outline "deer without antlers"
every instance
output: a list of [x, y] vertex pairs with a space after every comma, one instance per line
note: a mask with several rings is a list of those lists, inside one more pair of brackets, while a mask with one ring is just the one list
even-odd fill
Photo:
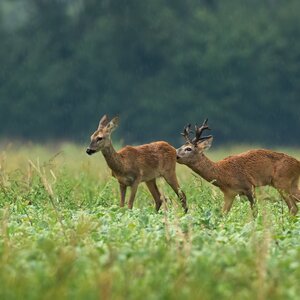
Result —
[[201, 137], [202, 133], [206, 130], [210, 130], [207, 124], [208, 120], [206, 119], [201, 127], [195, 126], [195, 136], [192, 140], [190, 137], [190, 124], [185, 127], [182, 134], [187, 142], [177, 150], [177, 162], [188, 166], [203, 178], [221, 189], [224, 194], [224, 201], [223, 212], [229, 212], [236, 195], [243, 195], [247, 197], [250, 202], [252, 210], [255, 203], [255, 193], [254, 188], [256, 187], [269, 185], [277, 189], [283, 198], [287, 205], [291, 214], [296, 215], [298, 210], [296, 203], [300, 201], [300, 191], [298, 187], [298, 183], [300, 174], [300, 161], [292, 157], [285, 154], [263, 149], [252, 150], [236, 155], [231, 156], [217, 162], [213, 162], [204, 155], [203, 151], [209, 149], [212, 143], [213, 139], [212, 135]]
[[145, 182], [155, 201], [156, 209], [158, 211], [162, 203], [162, 198], [160, 193], [156, 184], [156, 178], [163, 177], [175, 192], [180, 199], [184, 211], [187, 212], [186, 196], [180, 189], [175, 172], [176, 166], [176, 149], [166, 142], [162, 141], [155, 142], [139, 146], [126, 146], [117, 152], [113, 148], [110, 136], [112, 132], [118, 125], [118, 117], [113, 118], [110, 122], [105, 114], [101, 119], [97, 130], [92, 134], [90, 146], [86, 150], [87, 154], [91, 155], [99, 151], [101, 151], [108, 165], [112, 171], [112, 175], [118, 180], [121, 194], [120, 206], [123, 207], [125, 203], [126, 190], [128, 186], [132, 188], [128, 204], [128, 208], [132, 209], [138, 185], [142, 182]]

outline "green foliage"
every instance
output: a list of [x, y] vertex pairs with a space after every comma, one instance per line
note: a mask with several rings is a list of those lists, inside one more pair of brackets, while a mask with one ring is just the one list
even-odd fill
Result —
[[221, 192], [194, 175], [186, 168], [179, 166], [178, 171], [182, 187], [188, 197], [189, 213], [185, 215], [173, 192], [163, 181], [159, 182], [160, 188], [168, 200], [159, 213], [155, 212], [153, 202], [145, 187], [140, 185], [133, 211], [118, 206], [119, 198], [117, 181], [110, 176], [101, 156], [87, 157], [82, 149], [65, 144], [59, 154], [52, 156], [56, 149], [30, 147], [16, 151], [12, 149], [1, 154], [0, 183], [0, 299], [7, 299], [209, 299], [269, 299], [297, 299], [300, 292], [299, 282], [300, 270], [300, 245], [299, 240], [300, 226], [299, 217], [290, 217], [285, 206], [275, 191], [270, 189], [258, 190], [258, 217], [253, 219], [248, 202], [244, 199], [237, 199], [230, 214], [224, 217], [219, 213], [222, 202]]
[[180, 142], [179, 130], [188, 122], [201, 122], [207, 115], [219, 142], [239, 141], [272, 144], [299, 144], [297, 130], [300, 126], [299, 107], [299, 22], [298, 12], [300, 5], [298, 0], [224, 1], [193, 0], [185, 1], [146, 1], [132, 0], [124, 1], [88, 0], [49, 1], [31, 0], [3, 0], [0, 5], [0, 65], [1, 137], [14, 137], [44, 140], [51, 139], [86, 140], [90, 131], [94, 130], [101, 115], [105, 113], [121, 115], [121, 125], [117, 134], [128, 142], [142, 142], [159, 139]]

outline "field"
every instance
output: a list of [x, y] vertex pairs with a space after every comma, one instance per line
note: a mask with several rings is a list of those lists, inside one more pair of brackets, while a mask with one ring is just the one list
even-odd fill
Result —
[[[186, 167], [178, 165], [178, 177], [188, 199], [189, 211], [185, 216], [173, 191], [160, 179], [159, 186], [167, 200], [160, 212], [155, 213], [153, 201], [144, 184], [139, 187], [133, 211], [119, 207], [119, 194], [117, 181], [111, 176], [101, 154], [89, 157], [85, 153], [85, 148], [68, 144], [44, 147], [33, 145], [15, 145], [1, 147], [0, 160], [0, 299], [177, 299], [257, 299], [300, 299], [300, 213], [295, 217], [291, 217], [276, 191], [268, 187], [257, 190], [258, 202], [258, 215], [254, 220], [247, 201], [242, 198], [235, 201], [232, 211], [226, 216], [221, 216], [222, 196], [218, 189], [205, 182]], [[207, 155], [214, 160], [240, 150], [227, 148], [221, 152], [212, 152]], [[287, 152], [299, 158], [300, 152], [289, 150]]]

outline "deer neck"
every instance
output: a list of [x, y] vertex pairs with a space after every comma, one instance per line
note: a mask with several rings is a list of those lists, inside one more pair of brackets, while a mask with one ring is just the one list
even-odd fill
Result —
[[212, 183], [216, 185], [218, 185], [218, 172], [216, 163], [212, 161], [208, 158], [202, 153], [200, 153], [189, 165], [189, 167], [207, 181]]
[[124, 168], [122, 161], [119, 154], [117, 153], [112, 145], [111, 141], [110, 141], [108, 146], [107, 146], [101, 150], [102, 153], [109, 167], [113, 172], [118, 173], [122, 173], [122, 172]]

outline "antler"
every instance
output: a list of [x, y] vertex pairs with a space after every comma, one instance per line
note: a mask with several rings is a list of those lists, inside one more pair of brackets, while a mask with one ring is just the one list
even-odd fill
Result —
[[204, 130], [211, 130], [208, 126], [207, 124], [208, 120], [209, 119], [205, 119], [201, 127], [197, 127], [199, 126], [195, 125], [195, 137], [192, 142], [192, 143], [197, 144], [199, 141], [207, 139], [211, 137], [211, 135], [207, 136], [201, 137], [201, 133], [202, 134]]
[[184, 128], [183, 134], [182, 132], [181, 135], [185, 138], [186, 142], [191, 143], [192, 143], [192, 141], [189, 136], [191, 132], [190, 133], [191, 124], [187, 124]]

